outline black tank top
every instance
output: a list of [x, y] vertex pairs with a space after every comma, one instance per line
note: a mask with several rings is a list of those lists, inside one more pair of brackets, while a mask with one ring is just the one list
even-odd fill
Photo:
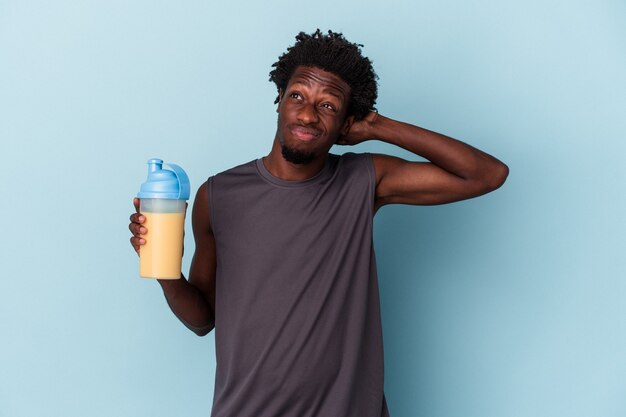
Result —
[[215, 238], [217, 259], [215, 329], [217, 367], [212, 417], [388, 417], [388, 413], [383, 391], [383, 349], [378, 286], [372, 237], [375, 177], [371, 154], [348, 153], [340, 156], [330, 154], [324, 168], [313, 178], [303, 181], [285, 181], [273, 176], [259, 159], [223, 172], [208, 179], [208, 187], [211, 221]]

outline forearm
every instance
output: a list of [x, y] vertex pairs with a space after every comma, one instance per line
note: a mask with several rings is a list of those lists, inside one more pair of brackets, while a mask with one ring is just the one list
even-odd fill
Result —
[[183, 324], [195, 333], [201, 336], [205, 335], [214, 328], [214, 309], [205, 298], [200, 290], [192, 284], [181, 274], [181, 278], [176, 280], [158, 280], [163, 290], [166, 299], [172, 311], [179, 319]]
[[370, 126], [372, 136], [378, 139], [400, 147], [424, 158], [441, 168], [465, 180], [480, 179], [496, 176], [505, 176], [508, 170], [504, 164], [492, 156], [456, 139], [406, 123], [387, 118], [378, 114]]

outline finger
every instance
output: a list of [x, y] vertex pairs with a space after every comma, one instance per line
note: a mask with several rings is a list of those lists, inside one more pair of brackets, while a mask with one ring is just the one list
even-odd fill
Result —
[[130, 239], [131, 244], [137, 251], [141, 245], [142, 246], [146, 244], [146, 240], [142, 238], [133, 236]]
[[140, 247], [145, 244], [145, 240], [140, 238], [132, 237], [131, 236], [130, 241], [131, 245], [137, 253], [139, 256]]
[[137, 223], [130, 223], [128, 227], [132, 234], [136, 237], [141, 237], [141, 235], [145, 235], [147, 232], [147, 228]]
[[133, 200], [133, 204], [135, 208], [137, 213], [139, 213], [140, 209], [140, 199], [136, 197]]
[[145, 221], [145, 216], [139, 213], [134, 213], [130, 215], [130, 221], [133, 223], [139, 224], [143, 224]]

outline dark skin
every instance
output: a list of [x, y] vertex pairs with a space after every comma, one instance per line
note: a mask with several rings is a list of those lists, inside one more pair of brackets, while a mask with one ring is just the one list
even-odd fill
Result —
[[[298, 67], [292, 76], [285, 91], [279, 91], [280, 99], [277, 109], [279, 122], [271, 151], [262, 161], [273, 175], [284, 180], [303, 180], [313, 177], [322, 169], [333, 144], [353, 145], [369, 140], [381, 140], [403, 148], [425, 158], [430, 162], [411, 162], [392, 156], [378, 154], [372, 155], [376, 174], [375, 211], [387, 204], [435, 205], [473, 198], [497, 189], [504, 183], [508, 174], [508, 167], [492, 156], [453, 138], [371, 112], [364, 119], [357, 121], [347, 113], [350, 91], [349, 85], [338, 76], [318, 68], [310, 67]], [[195, 243], [195, 248], [188, 279], [172, 280], [159, 280], [171, 308], [183, 323], [198, 335], [206, 335], [214, 326], [215, 286], [216, 265], [215, 242], [210, 223], [208, 196], [205, 183], [198, 190], [192, 211], [192, 225]], [[145, 240], [143, 236], [148, 231], [141, 224], [146, 220], [139, 212], [139, 199], [134, 199], [135, 211], [130, 218], [131, 243], [137, 252]], [[282, 157], [281, 144], [314, 155], [310, 163], [296, 165]]]

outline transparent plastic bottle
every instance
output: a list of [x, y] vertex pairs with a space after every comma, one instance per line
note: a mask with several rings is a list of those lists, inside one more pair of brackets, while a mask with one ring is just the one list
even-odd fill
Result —
[[181, 271], [186, 202], [189, 198], [190, 190], [189, 178], [185, 172], [180, 166], [173, 164], [166, 164], [170, 169], [163, 169], [163, 159], [149, 159], [148, 164], [148, 180], [143, 183], [137, 196], [140, 200], [140, 212], [145, 218], [144, 225], [148, 231], [144, 236], [146, 243], [140, 247], [140, 276], [145, 278], [168, 279], [180, 279]]

